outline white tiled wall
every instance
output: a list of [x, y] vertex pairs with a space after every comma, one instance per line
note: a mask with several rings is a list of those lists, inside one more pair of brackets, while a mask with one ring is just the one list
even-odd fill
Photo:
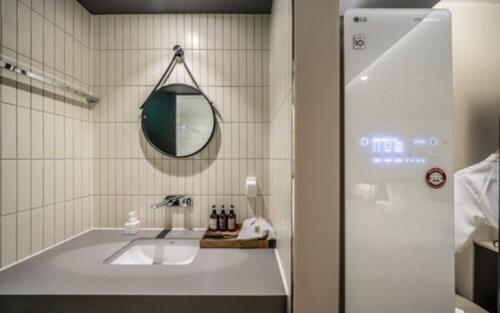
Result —
[[[0, 252], [2, 267], [91, 227], [120, 227], [131, 209], [137, 209], [145, 227], [184, 227], [186, 219], [195, 227], [205, 227], [211, 204], [235, 204], [239, 221], [254, 214], [270, 217], [283, 239], [278, 243], [285, 267], [289, 271], [289, 246], [290, 216], [286, 211], [291, 205], [286, 195], [290, 181], [291, 145], [291, 96], [289, 82], [291, 76], [284, 67], [291, 65], [287, 44], [291, 45], [291, 34], [284, 31], [291, 23], [284, 14], [291, 8], [283, 1], [276, 1], [272, 25], [275, 41], [270, 48], [270, 15], [235, 15], [189, 14], [92, 16], [74, 0], [0, 0], [2, 11], [2, 54], [14, 59], [23, 64], [86, 88], [91, 86], [102, 101], [92, 108], [80, 99], [10, 73], [2, 73], [1, 99], [1, 183]], [[201, 86], [215, 102], [222, 114], [214, 139], [200, 154], [184, 159], [174, 159], [163, 156], [147, 144], [140, 130], [138, 109], [172, 57], [171, 47], [180, 43], [185, 49], [187, 62]], [[171, 209], [150, 210], [150, 205], [169, 193], [185, 193], [194, 195], [195, 203], [187, 218], [182, 210]], [[245, 198], [245, 176], [257, 176], [259, 184], [258, 198]], [[180, 66], [172, 75], [170, 82], [191, 82]], [[270, 94], [270, 81], [277, 89]], [[275, 73], [269, 75], [270, 60]], [[270, 179], [270, 168], [275, 177]]]
[[[187, 214], [193, 227], [206, 227], [210, 205], [234, 204], [239, 220], [254, 214], [266, 215], [269, 192], [269, 30], [269, 15], [166, 14], [162, 15], [114, 15], [93, 17], [94, 47], [94, 86], [102, 101], [93, 109], [94, 178], [93, 182], [94, 204], [94, 225], [102, 227], [121, 227], [130, 209], [137, 209], [144, 227], [183, 227], [185, 222], [184, 209], [160, 209], [155, 211], [149, 208], [152, 203], [159, 201], [167, 194], [194, 194], [194, 209]], [[171, 48], [177, 43], [185, 48], [187, 62], [201, 86], [215, 102], [222, 112], [223, 120], [219, 121], [217, 132], [208, 147], [195, 156], [184, 159], [172, 159], [159, 154], [145, 140], [140, 129], [138, 109], [161, 75], [172, 56]], [[257, 199], [247, 199], [244, 193], [245, 176], [258, 176], [259, 190]], [[190, 82], [186, 72], [179, 65], [168, 82]]]
[[292, 72], [292, 0], [274, 0], [273, 5], [270, 26], [270, 158], [270, 194], [269, 217], [276, 231], [277, 237], [277, 249], [284, 273], [287, 286], [291, 287], [291, 252], [292, 220], [292, 168], [293, 164], [292, 143], [292, 117], [293, 113]]
[[[1, 267], [41, 250], [89, 228], [91, 224], [91, 176], [92, 172], [91, 133], [91, 109], [87, 103], [37, 82], [2, 71], [1, 98], [1, 138], [1, 199], [0, 222], [0, 251]], [[82, 87], [90, 86], [91, 52], [91, 22], [89, 13], [74, 0], [0, 0], [2, 13], [1, 51], [4, 55], [38, 71], [43, 71]]]

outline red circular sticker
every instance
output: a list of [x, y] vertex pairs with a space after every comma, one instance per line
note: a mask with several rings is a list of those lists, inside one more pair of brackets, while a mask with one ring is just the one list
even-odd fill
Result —
[[428, 170], [426, 174], [426, 181], [428, 186], [432, 188], [437, 189], [443, 187], [445, 184], [447, 179], [446, 174], [443, 169], [437, 168], [433, 168], [429, 170]]

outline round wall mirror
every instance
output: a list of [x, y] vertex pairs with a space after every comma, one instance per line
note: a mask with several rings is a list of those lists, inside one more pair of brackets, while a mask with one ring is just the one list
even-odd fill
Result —
[[171, 84], [160, 88], [152, 94], [144, 105], [141, 118], [142, 129], [145, 136], [149, 143], [160, 152], [169, 156], [178, 158], [187, 157], [195, 154], [202, 150], [210, 141], [214, 133], [216, 120], [213, 108], [206, 96], [198, 88], [183, 84]]

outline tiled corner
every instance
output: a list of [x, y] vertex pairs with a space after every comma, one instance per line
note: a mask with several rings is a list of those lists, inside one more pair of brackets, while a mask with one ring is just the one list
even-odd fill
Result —
[[[5, 71], [2, 75], [1, 96], [1, 179], [0, 242], [1, 268], [39, 251], [91, 227], [91, 207], [83, 209], [83, 204], [91, 206], [91, 130], [90, 107], [83, 99], [71, 98], [54, 88]], [[90, 14], [72, 0], [0, 0], [2, 8], [2, 54], [26, 66], [67, 80], [79, 85], [91, 86], [91, 74], [84, 75], [83, 67], [85, 60], [89, 66], [91, 58], [90, 35]], [[65, 209], [77, 201], [77, 214]], [[72, 186], [76, 186], [77, 192], [73, 192]]]

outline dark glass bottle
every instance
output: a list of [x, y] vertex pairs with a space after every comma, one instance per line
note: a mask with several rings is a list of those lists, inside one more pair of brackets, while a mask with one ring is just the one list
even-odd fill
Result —
[[231, 208], [229, 214], [228, 213], [228, 218], [227, 227], [229, 231], [235, 231], [236, 229], [236, 215], [234, 212], [234, 205], [231, 205], [230, 208]]
[[227, 231], [227, 216], [224, 209], [224, 208], [223, 204], [222, 207], [221, 212], [219, 216], [219, 221], [218, 226], [219, 224], [218, 230], [221, 231]]
[[219, 216], [216, 211], [216, 207], [214, 204], [212, 207], [212, 212], [209, 219], [209, 230], [212, 231], [216, 231], [218, 230]]

